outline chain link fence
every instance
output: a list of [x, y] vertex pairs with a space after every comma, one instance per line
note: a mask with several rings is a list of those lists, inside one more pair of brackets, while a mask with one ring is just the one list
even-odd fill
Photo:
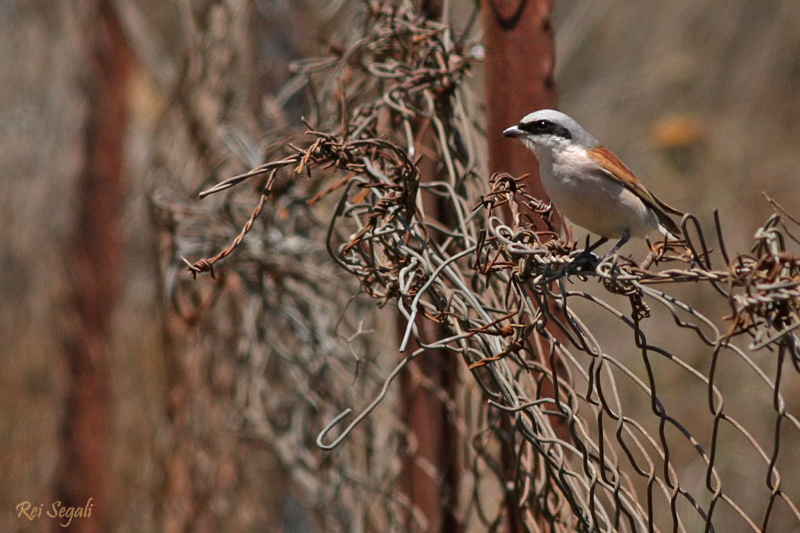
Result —
[[[269, 443], [324, 531], [424, 531], [429, 523], [400, 488], [404, 460], [415, 455], [415, 439], [400, 416], [402, 401], [394, 382], [412, 360], [446, 352], [461, 361], [460, 392], [435, 391], [461, 436], [462, 476], [452, 514], [466, 530], [508, 531], [510, 507], [526, 531], [791, 531], [800, 529], [799, 485], [794, 479], [798, 430], [796, 393], [800, 372], [796, 329], [800, 324], [800, 259], [796, 256], [800, 223], [773, 201], [775, 213], [758, 231], [748, 254], [726, 250], [722, 222], [707, 232], [690, 214], [682, 220], [685, 242], [655, 242], [644, 261], [587, 256], [578, 242], [558, 239], [549, 207], [526, 192], [525, 180], [504, 174], [486, 176], [480, 110], [467, 79], [482, 50], [474, 40], [474, 14], [455, 27], [423, 17], [408, 1], [366, 3], [355, 36], [331, 48], [331, 56], [295, 63], [296, 76], [273, 103], [275, 111], [294, 94], [306, 94], [310, 107], [305, 133], [283, 132], [268, 142], [262, 165], [205, 190], [200, 196], [224, 197], [217, 210], [196, 213], [180, 202], [160, 202], [157, 208], [170, 214], [171, 255], [229, 238], [219, 253], [186, 260], [193, 275], [228, 271], [240, 280], [242, 296], [236, 318], [236, 417], [240, 431]], [[424, 323], [436, 323], [446, 335], [429, 339]], [[239, 153], [247, 143], [232, 133], [227, 144]]]

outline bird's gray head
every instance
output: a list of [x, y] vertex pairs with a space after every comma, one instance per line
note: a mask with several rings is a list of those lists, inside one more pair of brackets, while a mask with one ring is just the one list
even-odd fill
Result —
[[601, 144], [577, 122], [566, 114], [553, 110], [547, 109], [534, 112], [527, 115], [515, 126], [510, 127], [503, 131], [503, 137], [519, 138], [535, 153], [539, 155], [547, 151], [551, 152], [569, 146], [576, 146], [589, 150], [597, 147]]

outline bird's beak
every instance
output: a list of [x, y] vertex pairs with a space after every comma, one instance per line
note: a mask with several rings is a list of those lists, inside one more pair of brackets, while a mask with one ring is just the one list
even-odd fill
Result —
[[513, 126], [508, 128], [503, 131], [502, 136], [512, 138], [519, 137], [525, 135], [525, 132], [516, 126]]

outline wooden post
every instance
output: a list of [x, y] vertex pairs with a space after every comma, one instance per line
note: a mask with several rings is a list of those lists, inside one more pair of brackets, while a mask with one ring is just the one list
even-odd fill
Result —
[[112, 379], [108, 351], [112, 317], [120, 293], [122, 256], [122, 206], [124, 194], [123, 164], [125, 131], [127, 122], [128, 80], [133, 64], [133, 58], [111, 3], [107, 0], [100, 0], [89, 5], [86, 20], [94, 20], [87, 42], [89, 63], [85, 87], [88, 110], [85, 126], [85, 148], [82, 173], [78, 188], [78, 211], [66, 260], [72, 283], [72, 298], [75, 327], [65, 340], [65, 355], [70, 374], [62, 434], [63, 469], [58, 484], [59, 498], [65, 507], [86, 507], [91, 500], [91, 514], [72, 523], [72, 530], [86, 532], [107, 531], [109, 526], [108, 474], [110, 467]]
[[505, 171], [517, 176], [528, 172], [534, 177], [530, 181], [531, 192], [539, 198], [546, 199], [538, 177], [538, 165], [532, 153], [519, 142], [511, 142], [500, 135], [504, 129], [517, 123], [526, 114], [536, 110], [556, 107], [557, 97], [553, 76], [554, 62], [553, 32], [550, 22], [552, 0], [483, 0], [481, 6], [484, 34], [486, 91], [487, 97], [487, 139], [491, 171]]
[[[519, 142], [512, 142], [500, 135], [504, 129], [518, 123], [523, 116], [536, 110], [557, 107], [557, 95], [553, 75], [555, 58], [554, 53], [553, 31], [550, 21], [552, 0], [481, 0], [481, 13], [484, 31], [487, 127], [490, 172], [504, 171], [516, 176], [529, 173], [528, 190], [539, 199], [547, 200], [538, 173], [538, 163], [532, 153]], [[513, 496], [506, 499], [507, 531], [514, 532], [528, 531], [519, 512], [519, 503]], [[501, 455], [507, 481], [513, 481], [516, 471], [516, 455], [519, 451], [514, 448], [514, 440], [503, 440]], [[569, 433], [562, 420], [550, 418], [561, 438], [569, 439]], [[551, 384], [545, 379], [541, 384], [550, 390], [539, 391], [543, 395], [554, 395]], [[507, 431], [514, 431], [511, 422], [507, 421]], [[540, 527], [547, 531], [547, 523], [541, 520]], [[537, 213], [529, 213], [532, 217], [537, 218]]]
[[[403, 419], [415, 444], [414, 454], [405, 461], [403, 476], [403, 489], [408, 498], [427, 520], [426, 532], [457, 533], [464, 529], [453, 513], [457, 501], [458, 489], [463, 473], [458, 452], [458, 437], [453, 418], [449, 416], [439, 391], [452, 398], [459, 385], [457, 376], [459, 360], [445, 350], [430, 350], [410, 363], [401, 380], [403, 409]], [[417, 323], [423, 339], [439, 339], [447, 336], [445, 327], [420, 319]], [[438, 221], [446, 222], [446, 216], [437, 201], [430, 195], [424, 195], [423, 202], [426, 215]], [[443, 14], [441, 0], [423, 0], [420, 5], [421, 10], [428, 18], [437, 19]], [[435, 161], [424, 157], [419, 164], [421, 182], [437, 180]], [[417, 153], [425, 153], [422, 147], [427, 145], [429, 153], [436, 153], [436, 142], [432, 129], [428, 127], [417, 148]], [[412, 353], [419, 345], [412, 341], [406, 353]], [[399, 331], [403, 332], [405, 325], [401, 319]], [[434, 469], [424, 468], [423, 463]]]

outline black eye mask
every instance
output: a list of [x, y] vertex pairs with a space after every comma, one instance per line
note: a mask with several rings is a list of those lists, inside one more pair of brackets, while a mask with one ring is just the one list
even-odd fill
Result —
[[571, 134], [566, 128], [548, 120], [537, 120], [532, 122], [520, 123], [517, 127], [521, 130], [535, 135], [550, 134], [568, 139], [572, 138]]

